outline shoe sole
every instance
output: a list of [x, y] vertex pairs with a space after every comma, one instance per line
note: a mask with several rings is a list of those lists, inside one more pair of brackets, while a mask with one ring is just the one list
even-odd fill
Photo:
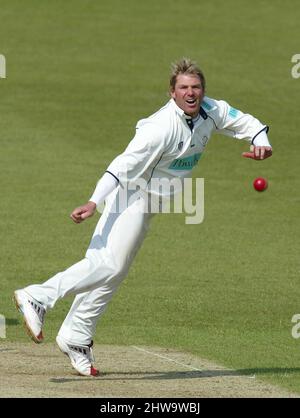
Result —
[[14, 302], [17, 309], [21, 314], [23, 318], [24, 324], [25, 329], [30, 338], [36, 343], [39, 344], [43, 342], [43, 338], [39, 339], [35, 336], [26, 320], [25, 316], [21, 308], [21, 304], [19, 302], [17, 298], [16, 293], [14, 293], [13, 298], [13, 302]]

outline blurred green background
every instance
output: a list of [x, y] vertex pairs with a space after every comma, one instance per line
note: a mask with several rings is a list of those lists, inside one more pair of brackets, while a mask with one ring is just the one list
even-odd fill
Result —
[[[72, 224], [69, 215], [73, 208], [88, 201], [97, 181], [112, 159], [124, 149], [132, 137], [136, 121], [154, 112], [167, 101], [170, 63], [185, 55], [196, 60], [207, 76], [207, 96], [226, 100], [235, 107], [252, 114], [270, 126], [269, 138], [274, 148], [274, 157], [263, 162], [242, 159], [241, 153], [249, 149], [247, 143], [220, 136], [213, 137], [193, 176], [205, 178], [205, 219], [201, 225], [185, 225], [184, 215], [158, 215], [153, 221], [151, 230], [129, 273], [99, 324], [95, 338], [97, 343], [162, 346], [182, 349], [269, 381], [300, 393], [300, 341], [292, 337], [292, 316], [300, 311], [299, 260], [300, 206], [299, 189], [299, 117], [300, 79], [291, 78], [292, 56], [300, 51], [299, 39], [300, 5], [296, 0], [235, 1], [121, 0], [86, 1], [0, 0], [0, 53], [6, 57], [7, 79], [0, 79], [1, 250], [0, 291], [0, 313], [6, 317], [8, 341], [28, 341], [20, 318], [11, 301], [13, 290], [32, 283], [41, 282], [83, 258], [98, 217], [79, 225]], [[54, 310], [48, 313], [45, 328], [46, 341], [53, 341], [73, 298], [69, 298], [58, 302]], [[269, 190], [258, 194], [251, 186], [256, 176], [265, 176], [269, 182]]]

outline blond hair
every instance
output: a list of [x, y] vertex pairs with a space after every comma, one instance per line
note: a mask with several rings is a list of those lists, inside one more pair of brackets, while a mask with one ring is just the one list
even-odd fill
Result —
[[173, 62], [171, 66], [170, 83], [170, 88], [173, 92], [174, 91], [176, 82], [177, 80], [177, 76], [180, 74], [195, 75], [199, 77], [203, 89], [205, 92], [206, 80], [205, 82], [205, 77], [202, 71], [195, 62], [188, 58], [182, 58], [182, 59], [174, 63]]

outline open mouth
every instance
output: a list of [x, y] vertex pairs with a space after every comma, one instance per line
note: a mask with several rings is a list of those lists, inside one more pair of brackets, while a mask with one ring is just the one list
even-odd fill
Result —
[[190, 105], [192, 105], [196, 104], [196, 99], [188, 99], [187, 101], [186, 99], [186, 103]]

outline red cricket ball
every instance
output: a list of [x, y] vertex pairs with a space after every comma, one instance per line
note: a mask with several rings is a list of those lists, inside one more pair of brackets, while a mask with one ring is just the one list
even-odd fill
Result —
[[253, 186], [257, 192], [258, 191], [261, 192], [267, 189], [268, 185], [268, 183], [266, 179], [261, 177], [257, 177], [253, 182]]

